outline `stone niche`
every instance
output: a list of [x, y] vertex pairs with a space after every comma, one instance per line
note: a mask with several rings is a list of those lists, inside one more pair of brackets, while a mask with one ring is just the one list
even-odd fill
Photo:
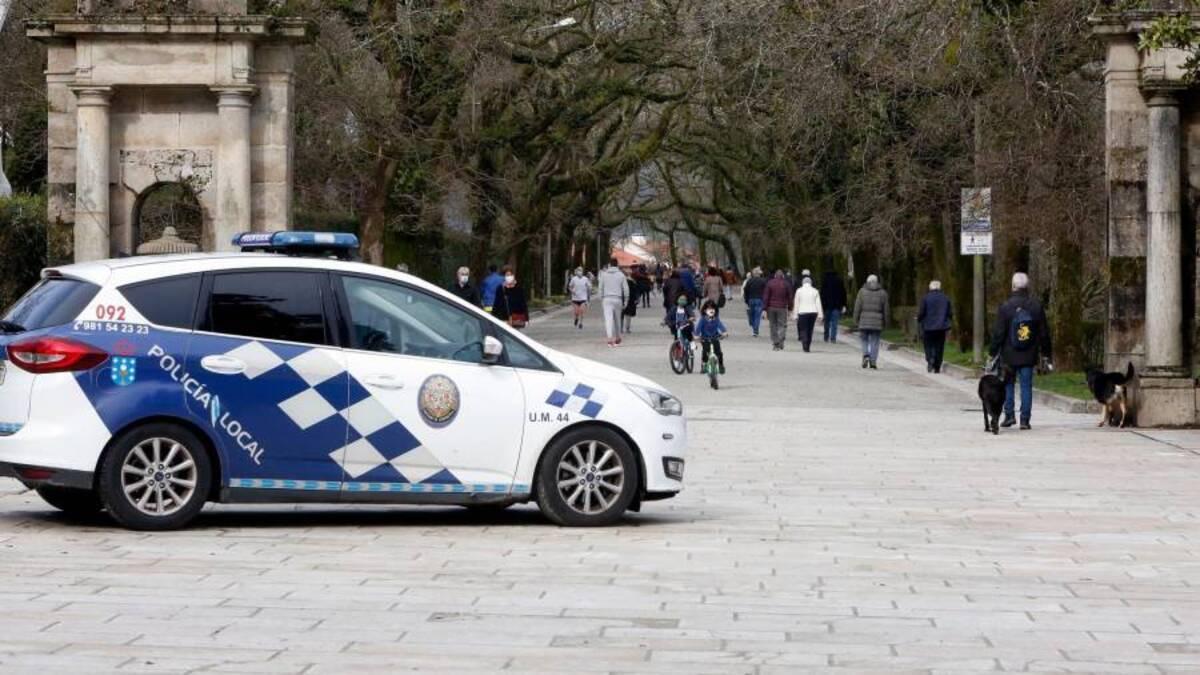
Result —
[[[144, 238], [135, 220], [141, 200], [167, 182], [185, 185], [202, 208], [200, 246], [205, 250], [227, 250], [235, 232], [289, 229], [292, 221], [294, 70], [296, 46], [310, 39], [313, 29], [308, 20], [248, 15], [246, 0], [80, 0], [77, 14], [37, 18], [26, 23], [26, 35], [47, 45], [49, 217], [53, 225], [51, 259], [55, 263], [131, 255]], [[172, 15], [136, 14], [159, 6]]]

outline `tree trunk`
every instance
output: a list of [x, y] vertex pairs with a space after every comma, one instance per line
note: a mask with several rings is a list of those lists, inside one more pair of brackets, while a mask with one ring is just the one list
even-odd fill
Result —
[[391, 184], [398, 167], [397, 160], [383, 156], [381, 152], [375, 159], [370, 184], [366, 195], [364, 209], [360, 227], [360, 246], [363, 260], [369, 264], [382, 265], [384, 261], [384, 234], [386, 226], [386, 207]]
[[1051, 323], [1056, 365], [1064, 370], [1075, 370], [1083, 366], [1082, 340], [1083, 311], [1082, 288], [1082, 251], [1078, 240], [1064, 236], [1056, 245], [1055, 278], [1053, 304], [1047, 320]]

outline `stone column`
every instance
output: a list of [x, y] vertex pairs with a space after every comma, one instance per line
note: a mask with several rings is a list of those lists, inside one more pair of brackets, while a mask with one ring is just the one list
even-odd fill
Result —
[[109, 193], [110, 110], [111, 87], [97, 86], [75, 86], [77, 129], [75, 193], [74, 258], [76, 262], [105, 259], [111, 257], [110, 244]]
[[217, 213], [213, 219], [212, 246], [214, 250], [233, 250], [231, 240], [236, 233], [252, 230], [251, 163], [251, 99], [256, 91], [254, 86], [228, 86], [211, 88], [218, 96], [218, 105], [220, 136], [215, 171], [217, 186]]
[[1164, 376], [1186, 376], [1183, 360], [1183, 319], [1181, 191], [1180, 109], [1178, 99], [1169, 91], [1148, 91], [1147, 203], [1146, 294], [1146, 361], [1148, 373]]

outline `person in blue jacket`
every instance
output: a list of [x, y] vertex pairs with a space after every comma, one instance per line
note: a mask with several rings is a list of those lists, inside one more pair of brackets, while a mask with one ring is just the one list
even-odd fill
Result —
[[953, 316], [952, 305], [949, 298], [942, 290], [940, 281], [934, 280], [929, 283], [929, 291], [922, 299], [917, 318], [922, 332], [928, 373], [939, 373], [942, 367], [946, 336], [951, 326]]
[[489, 275], [481, 281], [480, 292], [483, 309], [489, 313], [493, 311], [493, 307], [495, 303], [496, 292], [504, 283], [504, 276], [497, 271], [496, 265], [489, 265]]
[[720, 375], [726, 373], [720, 339], [727, 335], [727, 330], [722, 321], [718, 318], [716, 302], [708, 301], [703, 306], [702, 315], [695, 329], [696, 338], [700, 340], [702, 345], [702, 354], [701, 363], [707, 362], [710, 346], [714, 351], [718, 361]]

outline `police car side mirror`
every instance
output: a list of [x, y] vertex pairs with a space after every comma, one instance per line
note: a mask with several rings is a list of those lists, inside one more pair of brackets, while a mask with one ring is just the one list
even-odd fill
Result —
[[492, 336], [486, 336], [483, 341], [483, 353], [482, 362], [489, 365], [498, 363], [503, 353], [503, 342]]

